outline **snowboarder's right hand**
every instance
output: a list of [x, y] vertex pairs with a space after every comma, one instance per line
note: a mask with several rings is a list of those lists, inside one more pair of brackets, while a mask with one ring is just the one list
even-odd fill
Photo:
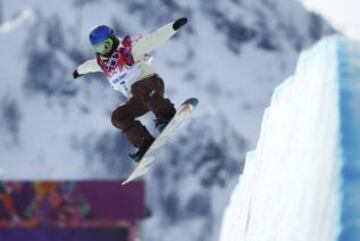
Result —
[[77, 70], [76, 69], [73, 73], [73, 78], [75, 79], [83, 75], [79, 74]]
[[180, 18], [176, 20], [173, 24], [173, 29], [176, 31], [181, 27], [187, 23], [187, 18], [185, 17], [181, 18]]

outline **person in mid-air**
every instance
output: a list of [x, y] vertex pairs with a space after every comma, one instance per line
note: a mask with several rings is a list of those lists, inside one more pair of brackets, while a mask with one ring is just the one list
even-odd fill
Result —
[[113, 89], [122, 92], [128, 99], [113, 111], [111, 119], [113, 125], [123, 131], [127, 136], [129, 140], [138, 150], [129, 156], [137, 162], [140, 160], [154, 140], [154, 138], [145, 127], [136, 118], [145, 114], [150, 111], [154, 113], [156, 117], [155, 124], [160, 133], [175, 114], [176, 110], [170, 100], [164, 97], [164, 83], [151, 65], [151, 57], [150, 52], [163, 44], [183, 26], [187, 23], [187, 18], [180, 18], [175, 21], [170, 23], [150, 34], [143, 36], [127, 36], [123, 39], [115, 35], [114, 31], [111, 27], [104, 25], [94, 27], [90, 32], [89, 37], [91, 45], [96, 54], [95, 58], [87, 61], [79, 66], [73, 73], [73, 77], [76, 78], [88, 73], [99, 72], [103, 72], [109, 81]]

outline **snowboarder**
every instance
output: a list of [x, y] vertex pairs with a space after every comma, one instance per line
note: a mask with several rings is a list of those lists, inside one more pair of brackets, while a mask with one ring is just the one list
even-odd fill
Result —
[[150, 34], [143, 36], [127, 36], [123, 39], [119, 38], [111, 27], [104, 25], [94, 27], [90, 32], [89, 39], [96, 56], [95, 58], [87, 61], [78, 67], [73, 73], [73, 77], [76, 78], [88, 73], [99, 72], [103, 72], [108, 79], [113, 89], [117, 90], [124, 94], [127, 98], [125, 102], [114, 110], [111, 117], [112, 124], [126, 134], [129, 140], [138, 150], [129, 156], [136, 162], [140, 160], [154, 140], [154, 138], [142, 124], [136, 118], [145, 114], [150, 111], [154, 113], [156, 117], [155, 124], [157, 129], [161, 132], [174, 115], [176, 111], [170, 100], [164, 97], [164, 83], [151, 65], [151, 57], [150, 52], [163, 44], [183, 26], [187, 23], [187, 18], [180, 18], [175, 21], [170, 23]]

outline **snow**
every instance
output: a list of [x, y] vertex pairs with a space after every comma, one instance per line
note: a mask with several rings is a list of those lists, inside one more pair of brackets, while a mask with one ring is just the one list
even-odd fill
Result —
[[22, 11], [11, 19], [7, 21], [0, 26], [0, 33], [4, 33], [12, 31], [18, 28], [27, 22], [33, 22], [35, 17], [35, 15], [33, 11], [29, 9]]
[[360, 215], [359, 195], [358, 188], [359, 190], [360, 167], [359, 163], [360, 157], [360, 129], [358, 128], [359, 122], [359, 97], [360, 90], [359, 86], [360, 74], [360, 46], [359, 42], [349, 43], [345, 41], [340, 42], [339, 54], [340, 58], [339, 65], [340, 71], [339, 75], [341, 79], [340, 99], [342, 123], [341, 124], [341, 131], [342, 135], [341, 144], [343, 149], [342, 154], [343, 159], [342, 178], [342, 214], [341, 218], [342, 224], [342, 231], [338, 240], [345, 241], [352, 241], [357, 240], [360, 236], [360, 228], [358, 220]]
[[323, 40], [310, 49], [301, 54], [294, 76], [290, 77], [276, 88], [270, 104], [263, 117], [260, 137], [256, 149], [247, 155], [244, 171], [225, 211], [220, 237], [220, 241], [290, 240], [303, 241], [358, 240], [359, 229], [358, 220], [360, 208], [357, 199], [358, 195], [359, 165], [359, 102], [360, 45], [340, 36], [334, 36]]

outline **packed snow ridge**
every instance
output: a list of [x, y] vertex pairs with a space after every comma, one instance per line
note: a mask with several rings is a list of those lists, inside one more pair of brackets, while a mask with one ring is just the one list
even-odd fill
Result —
[[301, 241], [360, 240], [359, 224], [358, 224], [360, 205], [357, 192], [360, 175], [359, 154], [359, 106], [360, 56], [359, 45], [339, 36], [333, 36], [325, 39], [300, 56], [295, 74], [280, 85], [274, 93], [270, 106], [265, 112], [263, 119], [260, 138], [255, 151], [248, 153], [243, 175], [233, 193], [229, 204], [225, 212], [220, 238], [221, 241], [265, 241], [269, 240], [284, 241], [292, 240]]

